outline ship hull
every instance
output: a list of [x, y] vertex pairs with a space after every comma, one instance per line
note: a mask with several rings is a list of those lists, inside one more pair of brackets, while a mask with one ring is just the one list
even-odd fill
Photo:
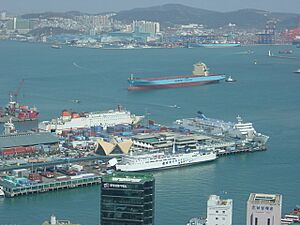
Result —
[[127, 90], [144, 90], [153, 89], [170, 88], [174, 88], [192, 86], [197, 86], [215, 83], [225, 79], [225, 75], [211, 75], [209, 76], [199, 76], [171, 77], [161, 78], [163, 79], [155, 78], [147, 78], [143, 79], [141, 78], [129, 79], [128, 81], [130, 85]]
[[144, 90], [155, 89], [172, 88], [184, 87], [193, 86], [199, 86], [209, 84], [217, 83], [220, 81], [204, 81], [200, 82], [190, 82], [186, 83], [172, 84], [159, 85], [145, 86], [132, 86], [128, 87], [128, 90]]
[[84, 116], [76, 118], [66, 118], [62, 117], [55, 119], [50, 122], [46, 121], [39, 123], [39, 129], [46, 131], [49, 131], [59, 133], [65, 130], [74, 130], [79, 129], [90, 128], [96, 126], [100, 126], [104, 129], [110, 126], [114, 126], [120, 124], [129, 124], [133, 125], [139, 123], [143, 118], [143, 116], [137, 116], [132, 114], [128, 111], [108, 111], [106, 112], [93, 112], [89, 113]]
[[212, 161], [216, 159], [217, 158], [216, 153], [209, 153], [211, 154], [203, 155], [199, 156], [195, 155], [192, 156], [188, 154], [179, 159], [179, 160], [175, 158], [175, 160], [173, 159], [162, 160], [154, 162], [139, 164], [122, 164], [116, 165], [116, 169], [121, 171], [128, 172], [148, 171], [157, 170], [162, 170], [189, 166], [198, 164]]

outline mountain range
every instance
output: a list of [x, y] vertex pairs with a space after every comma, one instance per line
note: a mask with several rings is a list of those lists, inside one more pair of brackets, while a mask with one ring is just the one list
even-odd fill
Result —
[[[228, 25], [230, 23], [235, 24], [241, 28], [256, 28], [260, 29], [263, 28], [268, 20], [273, 20], [277, 21], [277, 28], [282, 29], [293, 28], [300, 25], [300, 14], [290, 13], [271, 12], [263, 10], [251, 9], [244, 9], [228, 12], [221, 12], [196, 8], [180, 4], [165, 4], [165, 5], [142, 8], [138, 8], [116, 12], [114, 18], [121, 21], [130, 23], [134, 20], [147, 20], [160, 22], [163, 27], [176, 25], [177, 24], [192, 24], [190, 23], [202, 24], [207, 27], [212, 28], [216, 28]], [[47, 18], [55, 16], [69, 18], [80, 15], [84, 15], [85, 13], [73, 11], [62, 13], [49, 12], [34, 14], [28, 14], [21, 16], [24, 18]], [[99, 15], [106, 13], [96, 14]]]
[[290, 13], [271, 12], [262, 10], [252, 9], [244, 9], [228, 12], [220, 12], [196, 8], [178, 4], [164, 4], [166, 5], [143, 8], [136, 8], [131, 10], [121, 11], [116, 14], [115, 19], [129, 22], [133, 20], [147, 20], [160, 22], [163, 26], [167, 26], [177, 24], [188, 24], [193, 23], [202, 24], [208, 27], [215, 28], [224, 26], [230, 23], [236, 24], [238, 27], [247, 28], [263, 28], [268, 20], [273, 19], [277, 21], [277, 26], [280, 28], [289, 28], [298, 26], [300, 22], [300, 14]]

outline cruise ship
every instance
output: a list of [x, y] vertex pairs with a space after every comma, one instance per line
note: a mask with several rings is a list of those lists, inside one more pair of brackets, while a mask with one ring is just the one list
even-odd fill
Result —
[[216, 83], [220, 81], [225, 79], [226, 76], [222, 74], [210, 74], [207, 67], [204, 63], [198, 63], [194, 64], [194, 69], [192, 75], [167, 76], [159, 77], [137, 78], [132, 76], [128, 79], [129, 85], [128, 90], [143, 90], [163, 88], [172, 88], [190, 86], [194, 86], [207, 84]]
[[139, 155], [133, 155], [123, 156], [122, 160], [116, 165], [116, 169], [121, 171], [134, 172], [138, 171], [157, 170], [179, 167], [187, 166], [215, 160], [217, 157], [216, 152], [212, 151], [194, 151], [183, 153], [174, 153], [174, 150], [173, 153], [163, 153], [165, 152], [147, 154]]
[[89, 128], [97, 126], [101, 126], [105, 129], [110, 126], [114, 126], [120, 124], [136, 124], [140, 122], [143, 118], [143, 116], [137, 116], [125, 110], [119, 105], [116, 110], [112, 110], [100, 112], [94, 112], [76, 113], [67, 111], [63, 111], [61, 116], [59, 118], [48, 121], [44, 121], [39, 124], [39, 129], [45, 131], [60, 133], [64, 130], [74, 130], [78, 129]]
[[220, 136], [227, 135], [231, 137], [250, 140], [257, 141], [264, 145], [268, 141], [269, 137], [257, 132], [253, 126], [253, 124], [249, 122], [244, 122], [240, 116], [237, 116], [237, 123], [222, 121], [224, 120], [219, 120], [206, 117], [203, 113], [199, 111], [197, 117], [193, 118], [188, 118], [175, 121], [175, 124], [180, 127], [184, 127], [186, 129], [196, 132], [204, 133], [208, 133], [214, 135], [218, 135]]

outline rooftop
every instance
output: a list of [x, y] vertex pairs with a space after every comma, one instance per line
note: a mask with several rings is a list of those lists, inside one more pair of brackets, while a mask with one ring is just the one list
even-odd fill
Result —
[[248, 202], [254, 203], [257, 204], [275, 204], [277, 205], [281, 203], [281, 195], [279, 194], [267, 194], [255, 193], [251, 193], [249, 197]]
[[216, 206], [216, 205], [221, 206], [228, 206], [232, 205], [232, 201], [233, 203], [232, 199], [221, 199], [220, 196], [214, 195], [210, 195], [208, 201], [208, 206], [213, 206], [211, 205]]
[[[57, 223], [53, 225], [81, 225], [79, 224], [74, 224], [69, 221], [63, 220], [59, 220], [55, 222]], [[52, 225], [49, 221], [45, 221], [42, 225]]]
[[126, 183], [139, 183], [141, 184], [149, 181], [153, 181], [154, 179], [153, 175], [152, 174], [144, 173], [137, 173], [119, 172], [115, 172], [115, 173], [103, 176], [102, 181], [103, 182], [107, 182]]
[[60, 141], [57, 137], [50, 133], [34, 133], [29, 132], [27, 133], [22, 133], [6, 135], [1, 135], [0, 138], [0, 150], [3, 148], [15, 147], [20, 146], [29, 146], [41, 144], [46, 144], [57, 143]]

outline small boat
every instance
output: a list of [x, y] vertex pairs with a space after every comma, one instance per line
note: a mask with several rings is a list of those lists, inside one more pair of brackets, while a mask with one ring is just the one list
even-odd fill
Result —
[[294, 52], [291, 50], [285, 49], [287, 50], [281, 50], [277, 53], [282, 54], [291, 54]]
[[72, 102], [75, 103], [80, 103], [80, 100], [77, 99], [73, 99]]
[[171, 105], [168, 107], [174, 108], [178, 108], [178, 109], [182, 107], [178, 106], [175, 104], [176, 105]]
[[4, 194], [3, 188], [4, 187], [0, 186], [0, 197], [5, 197], [5, 192]]
[[228, 76], [225, 80], [225, 82], [235, 82], [237, 81], [230, 76]]
[[60, 45], [54, 44], [50, 46], [52, 47], [51, 48], [57, 49], [61, 49], [63, 47]]
[[296, 70], [295, 69], [294, 73], [300, 73], [300, 68]]

